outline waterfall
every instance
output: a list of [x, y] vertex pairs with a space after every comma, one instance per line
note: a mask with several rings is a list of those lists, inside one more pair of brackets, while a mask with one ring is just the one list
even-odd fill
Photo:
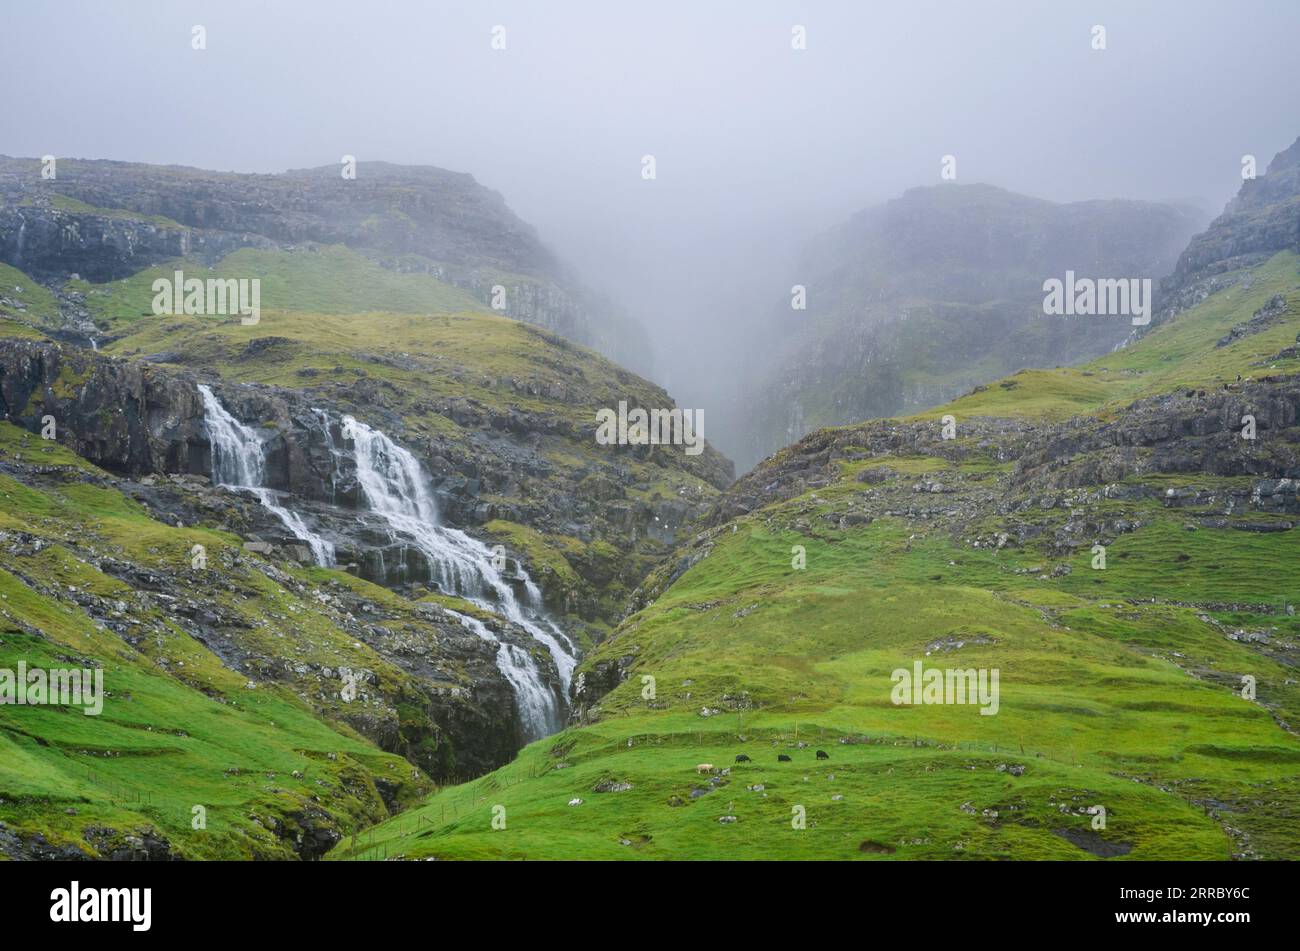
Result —
[[[492, 549], [465, 533], [443, 525], [425, 472], [413, 455], [381, 432], [345, 415], [340, 428], [345, 445], [336, 445], [330, 416], [321, 410], [313, 410], [335, 461], [331, 482], [336, 482], [342, 460], [353, 462], [365, 510], [381, 518], [391, 538], [419, 552], [440, 588], [514, 623], [547, 649], [554, 662], [566, 696], [576, 664], [572, 642], [544, 612], [540, 590], [521, 568], [514, 580], [522, 589], [522, 599], [496, 566]], [[335, 565], [335, 546], [310, 530], [298, 513], [279, 504], [276, 493], [266, 486], [265, 443], [257, 431], [229, 415], [208, 387], [200, 384], [213, 459], [213, 480], [216, 484], [252, 492], [298, 538], [309, 545], [318, 565]], [[525, 737], [532, 742], [562, 728], [562, 704], [544, 681], [529, 651], [494, 635], [480, 620], [451, 611], [474, 634], [497, 645], [495, 663], [513, 690]]]
[[528, 652], [517, 646], [500, 640], [478, 619], [449, 610], [463, 625], [484, 640], [497, 645], [496, 662], [499, 670], [512, 687], [527, 741], [532, 742], [560, 729], [560, 719], [554, 696], [543, 684], [535, 664]]
[[328, 567], [335, 564], [335, 545], [310, 530], [299, 514], [278, 504], [274, 490], [263, 487], [246, 487], [255, 494], [263, 506], [277, 516], [286, 527], [300, 540], [307, 544], [317, 565]]
[[308, 545], [317, 564], [326, 566], [334, 564], [335, 553], [333, 544], [310, 530], [299, 515], [279, 504], [275, 492], [265, 486], [265, 454], [263, 441], [255, 430], [231, 416], [219, 402], [208, 386], [199, 384], [198, 389], [204, 401], [205, 421], [212, 449], [213, 482], [218, 485], [249, 491], [256, 495], [262, 505], [274, 514], [294, 536]]
[[[380, 432], [350, 417], [343, 417], [343, 437], [353, 443], [357, 479], [370, 510], [384, 518], [393, 533], [408, 540], [427, 560], [431, 573], [445, 592], [456, 594], [517, 624], [547, 648], [555, 663], [563, 691], [567, 694], [576, 660], [567, 638], [542, 610], [540, 591], [522, 569], [517, 577], [526, 593], [523, 603], [495, 565], [492, 549], [462, 531], [442, 525], [426, 474], [413, 455]], [[542, 719], [526, 722], [537, 714], [526, 701], [526, 691], [516, 691], [527, 730], [545, 735], [560, 728], [559, 712], [549, 690], [540, 690], [546, 698]], [[500, 665], [503, 653], [526, 653], [504, 641], [497, 657]], [[532, 678], [537, 679], [536, 671], [529, 662]]]
[[14, 269], [21, 269], [25, 243], [25, 235], [26, 223], [25, 219], [20, 214], [20, 224], [17, 235], [14, 265]]

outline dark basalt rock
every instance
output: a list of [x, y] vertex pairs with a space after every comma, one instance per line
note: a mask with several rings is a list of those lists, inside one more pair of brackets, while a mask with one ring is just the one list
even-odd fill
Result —
[[[1276, 481], [1300, 478], [1300, 381], [1292, 379], [1170, 394], [1137, 401], [1111, 422], [1081, 416], [1058, 424], [1002, 419], [964, 419], [961, 432], [996, 447], [1001, 461], [1015, 462], [1011, 483], [1017, 491], [1058, 490], [1111, 483], [1146, 472], [1260, 476], [1261, 495], [1279, 500], [1263, 504], [1270, 510], [1293, 511], [1289, 493]], [[875, 420], [853, 427], [817, 431], [778, 453], [725, 491], [703, 522], [714, 527], [775, 501], [791, 498], [838, 478], [840, 462], [860, 461], [865, 446], [868, 456], [919, 455], [959, 460], [967, 453], [957, 444], [942, 440], [937, 424]], [[1248, 414], [1256, 417], [1257, 437], [1248, 453], [1242, 452], [1241, 418]], [[866, 486], [881, 487], [888, 483], [880, 468], [867, 468], [856, 478]], [[908, 494], [951, 494], [952, 485], [936, 486], [907, 483]], [[1117, 491], [1143, 491], [1118, 486]]]
[[0, 206], [0, 259], [42, 280], [62, 278], [75, 273], [88, 280], [99, 283], [120, 279], [159, 263], [188, 256], [210, 264], [240, 247], [272, 248], [273, 242], [255, 235], [200, 231], [156, 224], [147, 220], [63, 210], [43, 202], [27, 206], [17, 205]]
[[147, 365], [105, 359], [80, 349], [38, 341], [4, 340], [0, 345], [0, 415], [30, 431], [41, 432], [43, 416], [53, 416], [60, 442], [80, 455], [113, 472], [136, 475], [148, 473], [188, 472], [207, 473], [210, 469], [210, 456], [204, 427], [202, 403], [193, 381]]
[[[88, 473], [80, 477], [119, 489], [171, 524], [215, 524], [261, 540], [273, 557], [295, 559], [296, 538], [250, 494], [210, 486], [211, 454], [196, 378], [170, 369], [111, 359], [49, 342], [0, 341], [0, 408], [10, 422], [40, 433], [43, 416], [53, 416], [59, 442], [116, 476], [110, 480]], [[417, 619], [389, 625], [344, 588], [330, 592], [337, 625], [416, 678], [421, 687], [413, 694], [392, 694], [384, 684], [374, 685], [387, 704], [380, 710], [317, 705], [324, 713], [344, 719], [383, 749], [403, 755], [439, 781], [478, 775], [508, 761], [523, 743], [512, 690], [495, 664], [495, 650], [436, 605], [416, 604]], [[232, 414], [268, 423], [268, 476], [272, 486], [294, 495], [294, 504], [324, 532], [352, 545], [365, 541], [367, 516], [356, 508], [360, 501], [354, 478], [345, 477], [336, 491], [331, 478], [336, 463], [323, 424], [303, 394], [266, 387], [230, 387], [219, 394]], [[100, 568], [142, 592], [232, 667], [258, 679], [308, 685], [328, 674], [251, 650], [243, 633], [248, 625], [231, 615], [214, 592], [196, 588], [181, 569], [135, 566], [97, 557]], [[428, 566], [370, 518], [376, 547], [358, 559], [358, 572], [377, 582], [398, 585], [428, 580]], [[559, 679], [549, 656], [524, 632], [501, 620], [492, 624], [498, 636], [528, 649], [557, 694]], [[95, 604], [85, 606], [123, 636], [132, 636], [129, 627], [112, 619], [113, 608]], [[21, 463], [13, 474], [37, 485], [48, 476]], [[265, 569], [283, 584], [290, 580], [269, 564]], [[468, 682], [449, 675], [450, 670], [465, 671]], [[397, 708], [420, 713], [396, 716]]]
[[[690, 519], [706, 511], [707, 499], [688, 491], [671, 500], [608, 499], [632, 485], [618, 453], [587, 471], [561, 475], [532, 437], [538, 432], [565, 428], [547, 414], [515, 412], [503, 418], [504, 433], [492, 429], [487, 415], [461, 414], [465, 425], [481, 424], [468, 439], [439, 437], [408, 445], [430, 474], [439, 509], [449, 524], [470, 527], [498, 518], [561, 535], [608, 541], [620, 554], [616, 560], [575, 554], [570, 565], [583, 581], [580, 590], [554, 584], [532, 567], [550, 608], [595, 621], [612, 608], [600, 600], [600, 591], [613, 580], [634, 588], [646, 562], [626, 556], [626, 538], [649, 540], [667, 549]], [[54, 416], [59, 441], [98, 466], [122, 475], [171, 474], [210, 475], [212, 462], [196, 372], [107, 357], [50, 341], [0, 340], [0, 414], [30, 431], [40, 432], [44, 416]], [[373, 519], [368, 523], [353, 464], [342, 448], [341, 417], [350, 412], [401, 441], [406, 426], [399, 414], [376, 407], [370, 386], [327, 385], [307, 391], [257, 385], [228, 386], [209, 380], [219, 398], [231, 414], [266, 431], [266, 486], [293, 496], [293, 505], [339, 547], [342, 563], [355, 562], [361, 575], [388, 586], [430, 582], [426, 566]], [[697, 474], [720, 487], [731, 480], [731, 465], [711, 447], [689, 463]], [[455, 416], [466, 402], [449, 401], [432, 409]], [[663, 452], [668, 447], [622, 447]]]

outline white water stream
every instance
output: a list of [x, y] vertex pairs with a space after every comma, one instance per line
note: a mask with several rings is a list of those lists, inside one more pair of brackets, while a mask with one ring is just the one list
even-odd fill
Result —
[[[384, 520], [392, 542], [412, 547], [424, 558], [441, 590], [462, 597], [518, 625], [546, 647], [553, 658], [566, 696], [576, 662], [569, 640], [543, 611], [539, 589], [521, 568], [515, 580], [523, 590], [523, 603], [494, 563], [493, 551], [475, 538], [442, 524], [425, 472], [412, 454], [380, 432], [348, 416], [342, 419], [343, 448], [335, 447], [329, 415], [316, 410], [337, 465], [348, 454], [346, 443], [352, 443], [351, 456], [367, 510]], [[334, 545], [311, 530], [298, 513], [280, 504], [275, 491], [265, 487], [265, 447], [261, 435], [229, 414], [207, 386], [200, 386], [213, 454], [213, 480], [218, 484], [251, 491], [295, 536], [310, 546], [317, 563], [328, 567], [336, 562]], [[496, 663], [512, 687], [527, 741], [556, 732], [562, 725], [562, 711], [553, 691], [546, 686], [529, 652], [496, 636], [480, 620], [451, 611], [475, 635], [497, 644]]]
[[250, 491], [299, 539], [309, 546], [317, 565], [334, 565], [335, 548], [333, 544], [310, 530], [299, 514], [279, 504], [275, 491], [265, 487], [265, 454], [263, 440], [255, 430], [231, 416], [207, 386], [198, 385], [204, 403], [205, 420], [212, 449], [213, 483], [223, 486]]

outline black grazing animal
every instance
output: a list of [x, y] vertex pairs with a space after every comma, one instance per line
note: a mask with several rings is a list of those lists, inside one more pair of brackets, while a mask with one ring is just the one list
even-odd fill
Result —
[[816, 759], [821, 760], [829, 760], [829, 755], [825, 751], [821, 750], [816, 750]]
[[791, 762], [791, 757], [786, 754], [778, 754], [778, 762]]
[[751, 762], [751, 758], [744, 754], [737, 754], [735, 758], [735, 763]]

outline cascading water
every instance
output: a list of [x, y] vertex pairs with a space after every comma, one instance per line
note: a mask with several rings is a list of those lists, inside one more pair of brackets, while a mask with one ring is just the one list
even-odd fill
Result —
[[327, 566], [335, 563], [335, 545], [310, 530], [299, 514], [280, 505], [273, 490], [265, 487], [265, 446], [258, 433], [229, 414], [206, 385], [198, 385], [204, 403], [205, 421], [212, 449], [213, 483], [223, 486], [250, 491], [257, 496], [262, 505], [274, 514], [294, 536], [308, 545], [317, 564]]
[[531, 742], [559, 729], [559, 715], [553, 693], [544, 686], [532, 657], [523, 649], [513, 644], [501, 641], [483, 622], [473, 617], [448, 610], [455, 617], [468, 629], [484, 640], [497, 645], [496, 656], [497, 667], [512, 687], [527, 739]]
[[25, 237], [26, 223], [25, 219], [20, 215], [20, 223], [17, 235], [14, 267], [21, 270], [25, 244]]
[[[522, 605], [512, 586], [496, 567], [491, 549], [465, 533], [442, 525], [423, 469], [409, 451], [391, 441], [386, 435], [350, 417], [343, 417], [343, 437], [353, 443], [357, 479], [370, 510], [384, 518], [393, 534], [408, 540], [424, 556], [441, 589], [460, 596], [519, 625], [550, 651], [566, 695], [577, 660], [563, 642], [568, 640], [542, 610], [540, 591], [521, 569], [519, 577], [527, 598]], [[560, 729], [560, 712], [551, 691], [542, 687], [535, 667], [525, 651], [503, 642], [497, 661], [503, 664], [502, 653], [515, 654], [504, 662], [513, 665], [526, 664], [527, 674], [544, 699], [540, 718], [519, 690], [520, 714], [532, 739]]]
[[[542, 609], [541, 591], [520, 567], [516, 580], [524, 591], [523, 603], [494, 563], [493, 550], [467, 534], [441, 524], [427, 476], [413, 455], [380, 432], [350, 417], [343, 417], [341, 430], [345, 442], [352, 442], [352, 453], [335, 445], [330, 416], [314, 409], [335, 461], [335, 478], [341, 461], [351, 456], [367, 510], [383, 519], [391, 539], [410, 545], [424, 558], [441, 589], [459, 596], [516, 624], [548, 649], [558, 671], [563, 692], [567, 694], [576, 662], [570, 641]], [[279, 504], [275, 492], [265, 486], [265, 445], [258, 433], [229, 414], [207, 386], [199, 385], [213, 457], [213, 482], [251, 492], [298, 538], [308, 544], [318, 565], [335, 565], [334, 545], [310, 530], [299, 514]], [[496, 664], [513, 689], [526, 739], [532, 742], [562, 727], [562, 706], [545, 682], [529, 652], [498, 637], [478, 619], [451, 611], [474, 634], [497, 645]]]

